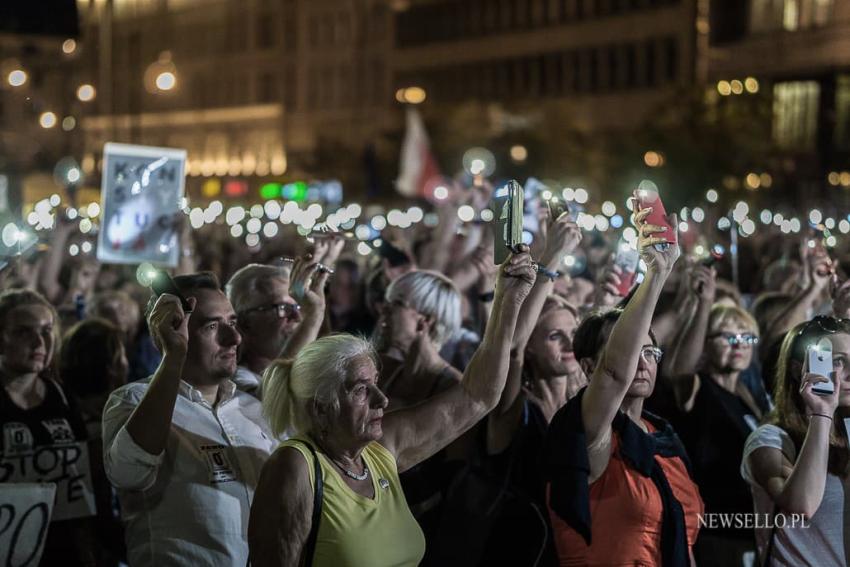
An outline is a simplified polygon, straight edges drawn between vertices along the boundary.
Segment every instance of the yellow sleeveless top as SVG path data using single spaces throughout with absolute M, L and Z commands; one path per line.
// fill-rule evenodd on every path
M 375 494 L 374 500 L 357 494 L 344 481 L 334 465 L 322 453 L 317 451 L 323 475 L 323 501 L 322 514 L 313 561 L 313 567 L 388 567 L 417 566 L 426 552 L 424 534 L 409 509 L 399 481 L 397 466 L 394 456 L 377 442 L 372 442 L 363 451 L 362 455 L 368 467 Z M 315 490 L 313 458 L 303 441 L 291 438 L 280 445 L 297 449 L 307 459 L 311 483 Z

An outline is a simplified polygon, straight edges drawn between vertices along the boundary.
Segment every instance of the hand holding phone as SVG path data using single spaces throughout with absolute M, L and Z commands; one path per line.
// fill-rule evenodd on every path
M 812 385 L 812 391 L 817 394 L 824 395 L 831 395 L 834 391 L 833 372 L 834 372 L 832 352 L 832 344 L 829 339 L 824 338 L 814 344 L 807 347 L 807 351 L 808 373 L 818 375 L 827 378 L 829 382 L 819 382 Z
M 494 263 L 500 265 L 506 260 L 510 253 L 516 252 L 518 247 L 522 242 L 524 199 L 523 187 L 517 182 L 513 179 L 494 193 L 493 208 L 496 214 L 494 236 Z
M 646 224 L 657 226 L 664 228 L 664 232 L 657 233 L 654 236 L 665 239 L 668 244 L 677 244 L 676 230 L 670 224 L 667 219 L 667 213 L 659 194 L 656 190 L 645 187 L 639 187 L 634 193 L 634 208 L 636 212 L 649 208 L 652 210 L 644 220 Z M 663 244 L 657 244 L 655 248 L 660 251 L 667 247 Z
M 634 284 L 639 263 L 639 252 L 625 241 L 621 239 L 618 244 L 614 261 L 614 265 L 620 269 L 619 282 L 617 286 L 618 295 L 625 298 L 629 293 Z
M 161 269 L 157 269 L 151 281 L 150 286 L 155 295 L 159 296 L 166 293 L 176 296 L 179 300 L 182 308 L 185 314 L 191 313 L 193 309 L 190 303 L 180 291 L 174 281 L 166 271 Z

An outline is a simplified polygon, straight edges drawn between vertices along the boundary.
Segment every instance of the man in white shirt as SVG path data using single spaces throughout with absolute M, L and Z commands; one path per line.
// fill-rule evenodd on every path
M 236 326 L 236 314 L 212 273 L 175 277 L 175 282 L 194 310 L 186 314 L 175 296 L 165 294 L 152 301 L 148 322 L 152 337 L 164 356 L 155 374 L 146 380 L 125 385 L 112 393 L 105 407 L 103 423 L 104 458 L 107 475 L 117 489 L 127 527 L 128 560 L 132 567 L 177 565 L 244 566 L 248 558 L 247 529 L 251 502 L 262 465 L 276 446 L 256 398 L 239 391 L 230 379 L 235 374 L 237 349 L 242 339 Z

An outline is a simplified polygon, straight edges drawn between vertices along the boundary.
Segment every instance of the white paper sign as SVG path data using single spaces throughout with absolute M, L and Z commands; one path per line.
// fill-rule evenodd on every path
M 54 484 L 14 483 L 0 484 L 0 564 L 20 567 L 37 566 L 40 560 L 50 521 L 56 487 Z
M 175 267 L 179 258 L 179 235 L 175 223 L 184 193 L 186 150 L 108 143 L 104 147 L 101 195 L 102 220 L 98 240 L 97 258 L 104 263 L 135 264 L 146 262 Z
M 94 516 L 96 512 L 96 507 L 87 444 L 83 442 L 70 442 L 70 443 L 40 446 L 28 450 L 14 451 L 6 451 L 0 458 L 0 485 L 7 483 L 52 483 L 56 489 L 56 497 L 53 515 L 53 520 L 61 520 Z

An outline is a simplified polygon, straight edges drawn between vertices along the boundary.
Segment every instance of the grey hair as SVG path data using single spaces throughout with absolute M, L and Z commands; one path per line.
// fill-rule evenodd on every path
M 284 434 L 299 435 L 314 433 L 321 426 L 316 422 L 319 406 L 329 409 L 332 414 L 338 414 L 340 406 L 339 395 L 352 363 L 359 358 L 368 357 L 377 367 L 377 357 L 370 343 L 362 338 L 347 334 L 336 334 L 320 338 L 301 349 L 294 359 L 281 359 L 273 362 L 263 375 L 262 392 L 263 412 L 273 433 L 279 437 Z
M 430 332 L 431 339 L 439 347 L 451 338 L 461 328 L 461 296 L 454 283 L 448 278 L 439 272 L 427 270 L 414 270 L 403 275 L 392 282 L 386 290 L 385 299 L 388 304 L 397 300 L 401 300 L 421 314 L 433 319 L 434 324 Z
M 277 277 L 288 280 L 290 275 L 290 267 L 284 267 L 252 263 L 241 268 L 231 276 L 225 287 L 225 292 L 237 315 L 248 308 L 250 296 L 256 291 L 259 283 L 264 280 Z

